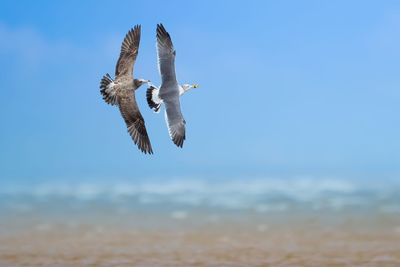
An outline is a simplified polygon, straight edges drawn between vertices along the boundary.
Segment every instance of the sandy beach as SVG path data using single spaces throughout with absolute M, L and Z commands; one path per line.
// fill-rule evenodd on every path
M 3 207 L 0 234 L 0 266 L 173 266 L 349 266 L 400 266 L 400 214 L 395 211 L 376 209 L 349 209 L 317 211 L 304 209 L 280 210 L 242 210 L 196 207 L 185 205 L 137 205 L 126 209 L 122 204 L 115 203 L 107 205 L 98 201 L 86 201 L 84 206 L 69 202 L 41 200 L 34 203 L 25 200 L 9 209 Z M 32 204 L 23 206 L 24 202 Z

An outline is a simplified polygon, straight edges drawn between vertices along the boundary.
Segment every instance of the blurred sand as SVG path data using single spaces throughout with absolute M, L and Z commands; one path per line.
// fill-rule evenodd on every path
M 178 210 L 170 212 L 107 212 L 101 210 L 78 214 L 70 213 L 65 215 L 32 213 L 12 214 L 2 218 L 0 225 L 0 266 L 186 266 L 319 266 L 391 266 L 396 267 L 400 266 L 400 214 L 385 214 L 374 211 L 370 213 L 359 212 L 305 213 L 284 213 L 224 212 L 213 210 L 208 211 Z

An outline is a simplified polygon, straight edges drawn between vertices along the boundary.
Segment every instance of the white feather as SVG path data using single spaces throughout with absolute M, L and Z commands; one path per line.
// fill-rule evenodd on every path
M 162 99 L 159 96 L 159 89 L 155 89 L 153 90 L 152 91 L 152 98 L 153 102 L 157 104 L 162 103 Z

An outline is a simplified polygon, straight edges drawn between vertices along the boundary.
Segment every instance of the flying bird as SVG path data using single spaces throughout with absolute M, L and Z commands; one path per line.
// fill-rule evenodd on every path
M 179 85 L 176 78 L 175 67 L 175 59 L 176 53 L 170 36 L 162 24 L 157 24 L 156 36 L 157 40 L 157 44 L 158 66 L 162 81 L 160 88 L 152 85 L 147 89 L 146 96 L 149 107 L 158 113 L 162 103 L 165 105 L 165 116 L 169 134 L 175 145 L 182 148 L 185 138 L 186 140 L 185 127 L 186 122 L 183 117 L 180 106 L 180 96 L 186 92 L 193 88 L 197 88 L 198 84 L 185 84 Z
M 118 106 L 121 114 L 126 124 L 129 133 L 133 141 L 143 153 L 148 154 L 154 153 L 146 130 L 145 123 L 135 99 L 135 90 L 145 83 L 149 83 L 149 80 L 139 79 L 134 79 L 133 74 L 134 64 L 138 54 L 141 32 L 141 25 L 137 25 L 127 33 L 122 43 L 119 57 L 116 65 L 115 74 L 115 80 L 113 80 L 109 74 L 104 75 L 100 83 L 100 91 L 106 103 Z

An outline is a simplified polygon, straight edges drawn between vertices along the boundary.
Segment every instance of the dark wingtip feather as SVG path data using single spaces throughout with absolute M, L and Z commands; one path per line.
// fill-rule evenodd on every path
M 173 141 L 175 145 L 181 148 L 183 148 L 183 145 L 186 138 L 185 139 L 185 135 L 181 136 L 183 135 L 176 135 L 173 137 Z
M 150 108 L 151 109 L 152 109 L 156 112 L 158 112 L 160 108 L 161 104 L 158 104 L 153 101 L 153 90 L 157 89 L 153 86 L 151 86 L 147 89 L 146 94 L 146 96 L 147 102 Z
M 141 34 L 141 25 L 139 24 L 137 24 L 127 32 L 122 43 L 121 50 L 121 52 L 129 52 L 129 48 L 133 45 L 137 47 L 139 46 Z
M 157 24 L 157 28 L 156 33 L 157 31 L 157 37 L 160 38 L 170 38 L 170 35 L 169 34 L 164 27 L 163 24 L 159 23 L 161 24 Z
M 107 87 L 113 80 L 109 74 L 108 73 L 104 75 L 100 82 L 100 92 L 104 101 L 108 104 L 115 105 L 116 101 L 115 96 L 108 94 L 110 93 L 106 91 Z
M 149 137 L 145 128 L 140 128 L 136 128 L 135 124 L 132 124 L 127 127 L 128 132 L 132 139 L 132 140 L 137 147 L 142 153 L 147 154 L 153 154 L 153 152 Z M 143 126 L 144 127 L 144 123 Z

